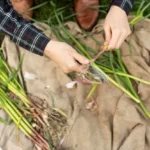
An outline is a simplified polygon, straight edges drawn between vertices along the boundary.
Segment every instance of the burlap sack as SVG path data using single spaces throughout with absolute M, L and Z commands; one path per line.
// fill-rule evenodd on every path
M 24 53 L 25 55 L 22 70 L 22 77 L 27 73 L 35 74 L 35 78 L 31 80 L 24 78 L 27 88 L 27 92 L 47 100 L 50 106 L 52 105 L 51 94 L 54 98 L 55 107 L 59 108 L 68 114 L 68 124 L 70 127 L 67 132 L 63 144 L 59 149 L 74 150 L 150 150 L 150 121 L 143 113 L 139 107 L 120 90 L 110 83 L 105 83 L 99 86 L 94 94 L 94 98 L 97 104 L 97 108 L 93 111 L 87 110 L 85 106 L 87 102 L 86 99 L 87 94 L 91 86 L 79 84 L 73 89 L 67 89 L 65 84 L 71 81 L 71 79 L 59 69 L 57 65 L 48 58 L 39 56 L 26 51 L 12 43 L 8 37 L 6 37 L 3 43 L 3 48 L 6 54 L 8 63 L 12 68 L 16 68 L 20 57 Z M 123 60 L 128 70 L 131 74 L 143 79 L 150 81 L 150 59 L 149 55 L 150 47 L 150 38 L 148 38 L 150 34 L 150 20 L 144 20 L 136 25 L 134 31 L 130 39 L 130 46 L 132 50 L 132 56 L 128 50 L 129 46 L 127 40 L 122 46 L 121 51 Z M 0 146 L 5 150 L 10 150 L 14 149 L 17 150 L 22 149 L 17 144 L 14 132 L 14 126 L 8 126 L 0 125 Z M 70 22 L 66 24 L 72 33 L 74 35 L 80 39 L 80 41 L 93 48 L 98 50 L 99 46 L 90 38 L 82 33 L 77 24 L 73 22 Z M 150 112 L 150 87 L 139 83 L 137 85 L 137 91 L 141 97 L 141 98 Z M 98 41 L 103 42 L 104 40 L 103 21 L 100 21 L 92 31 L 93 35 Z M 46 35 L 54 38 L 49 27 L 43 24 L 37 24 L 38 27 L 43 30 Z M 33 150 L 29 140 L 20 138 L 26 148 L 26 149 Z M 6 116 L 1 110 L 1 116 Z

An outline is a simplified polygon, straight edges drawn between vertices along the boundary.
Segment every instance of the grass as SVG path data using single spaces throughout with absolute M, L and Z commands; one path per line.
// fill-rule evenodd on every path
M 133 25 L 146 18 L 149 18 L 150 16 L 150 12 L 147 10 L 150 9 L 150 2 L 149 2 L 145 0 L 146 1 L 143 1 L 140 3 L 138 8 L 135 14 L 136 17 L 130 22 L 130 25 Z
M 59 132 L 59 136 L 65 133 L 58 131 L 57 127 L 58 125 L 53 126 L 55 125 L 52 124 L 57 122 L 59 124 L 61 121 L 61 129 L 65 128 L 66 127 L 66 123 L 67 115 L 61 110 L 53 106 L 52 108 L 46 108 L 48 109 L 52 109 L 51 114 L 51 115 L 47 114 L 41 104 L 38 103 L 39 99 L 38 97 L 34 97 L 38 99 L 36 100 L 37 99 L 32 100 L 26 93 L 26 92 L 22 87 L 22 86 L 18 77 L 18 72 L 20 69 L 22 65 L 23 60 L 23 56 L 22 56 L 18 65 L 18 68 L 16 69 L 11 70 L 5 60 L 3 56 L 3 52 L 1 48 L 0 51 L 0 108 L 2 108 L 8 115 L 10 119 L 8 121 L 3 119 L 4 118 L 0 118 L 0 122 L 5 124 L 8 125 L 13 122 L 16 124 L 17 130 L 19 129 L 38 147 L 43 150 L 55 150 L 57 147 L 62 137 L 59 137 L 57 133 Z M 40 101 L 46 102 L 40 98 Z M 57 144 L 56 142 L 57 139 Z
M 50 135 L 46 125 L 45 126 L 46 136 L 45 138 L 36 131 L 31 125 L 31 120 L 35 119 L 40 122 L 42 119 L 36 108 L 36 105 L 29 100 L 24 90 L 20 84 L 18 80 L 17 74 L 22 63 L 23 57 L 20 62 L 17 69 L 12 72 L 3 58 L 1 53 L 0 58 L 0 96 L 1 98 L 0 103 L 0 107 L 4 109 L 10 117 L 11 119 L 10 121 L 6 121 L 0 117 L 0 122 L 8 124 L 13 120 L 16 124 L 24 133 L 27 136 L 37 145 L 44 150 L 49 150 L 53 148 L 51 144 L 51 135 Z M 83 44 L 66 29 L 63 24 L 67 21 L 74 20 L 76 15 L 73 10 L 74 8 L 72 0 L 64 0 L 60 1 L 54 0 L 49 1 L 47 0 L 35 0 L 35 6 L 29 10 L 35 10 L 33 21 L 39 21 L 47 23 L 51 28 L 53 32 L 59 40 L 67 43 L 73 46 L 79 53 L 92 60 L 92 56 L 97 54 L 97 51 Z M 127 94 L 129 98 L 136 102 L 141 108 L 147 117 L 150 118 L 150 114 L 137 93 L 136 89 L 134 88 L 133 83 L 137 83 L 140 82 L 144 84 L 150 85 L 150 82 L 133 76 L 128 73 L 126 68 L 121 58 L 120 50 L 115 50 L 117 51 L 102 54 L 100 58 L 91 63 L 91 67 L 93 68 L 94 72 L 104 80 L 109 81 L 126 94 Z M 131 13 L 135 15 L 135 17 L 130 23 L 130 25 L 134 25 L 138 22 L 145 18 L 149 18 L 150 16 L 149 7 L 150 9 L 150 2 L 147 0 L 136 0 L 135 4 Z M 102 0 L 100 7 L 95 7 L 92 9 L 98 9 L 101 13 L 100 18 L 104 18 L 106 15 L 106 9 L 109 4 L 108 0 Z M 94 84 L 89 93 L 86 99 L 89 99 L 98 86 L 97 84 Z M 56 108 L 52 108 L 57 112 L 66 118 L 67 116 L 60 110 Z M 102 45 L 91 35 L 89 35 L 93 41 L 100 46 Z M 17 100 L 15 102 L 9 95 L 9 93 L 16 95 Z M 38 115 L 39 118 L 34 118 L 33 115 Z M 30 111 L 32 107 L 36 111 Z M 83 31 L 84 34 L 89 34 L 87 33 Z M 43 121 L 42 124 L 46 124 Z
M 50 0 L 34 0 L 34 6 L 39 6 L 39 7 L 39 8 L 34 11 L 34 19 L 40 21 L 47 21 L 47 17 L 48 19 L 50 16 L 54 17 L 53 14 L 53 7 Z M 71 20 L 75 20 L 76 13 L 75 15 L 74 10 L 73 0 L 62 0 L 60 1 L 54 0 L 52 1 L 57 7 L 58 8 L 64 8 L 64 7 L 69 5 L 69 7 L 62 11 L 60 11 L 62 14 L 65 21 Z M 149 13 L 150 7 L 149 5 L 148 7 L 149 0 L 136 0 L 133 7 L 132 12 L 131 10 L 130 14 L 135 15 L 137 15 L 137 13 L 139 10 L 139 6 L 141 6 L 142 9 L 144 7 L 140 4 L 143 4 L 144 2 L 144 6 L 148 6 L 146 7 L 148 8 L 144 11 L 143 15 L 149 17 L 150 11 Z M 99 9 L 100 13 L 100 18 L 105 18 L 107 14 L 106 10 L 110 4 L 110 0 L 100 0 L 100 5 L 99 7 L 95 7 L 92 9 Z M 43 2 L 49 2 L 44 7 L 40 7 L 41 4 L 45 3 Z M 53 25 L 54 23 L 54 22 L 57 23 L 56 19 L 55 21 L 53 19 Z M 58 9 L 57 10 L 58 12 Z
M 39 147 L 44 150 L 50 150 L 50 148 L 47 142 L 44 137 L 37 132 L 32 126 L 30 122 L 30 120 L 32 120 L 36 119 L 38 123 L 42 126 L 39 120 L 40 119 L 41 121 L 42 115 L 38 113 L 39 109 L 38 110 L 37 105 L 34 105 L 34 103 L 30 101 L 24 90 L 19 82 L 18 77 L 17 75 L 22 63 L 23 57 L 22 57 L 17 69 L 12 72 L 7 64 L 4 59 L 3 54 L 1 49 L 0 54 L 0 108 L 2 108 L 9 116 L 11 120 L 9 121 L 5 121 L 4 119 L 0 118 L 0 122 L 7 124 L 9 124 L 13 121 L 17 126 L 17 128 L 21 130 L 31 141 Z M 43 122 L 42 120 L 42 124 L 46 124 Z M 15 99 L 12 98 L 15 97 Z
M 125 93 L 141 107 L 144 112 L 146 116 L 150 118 L 150 114 L 144 105 L 133 86 L 132 82 L 135 81 L 141 82 L 150 85 L 150 82 L 143 80 L 128 74 L 126 69 L 121 59 L 121 55 L 119 50 L 117 50 L 117 51 L 102 55 L 100 59 L 97 60 L 91 64 L 94 69 L 98 72 L 101 77 L 106 78 L 113 84 Z M 47 20 L 47 24 L 49 24 L 57 38 L 61 41 L 68 43 L 72 45 L 76 45 L 73 47 L 81 54 L 85 56 L 89 59 L 92 60 L 92 58 L 83 44 L 81 43 L 73 36 L 70 33 L 63 25 L 65 21 L 66 15 L 64 15 L 67 10 L 68 12 L 68 8 L 70 9 L 70 7 L 65 7 L 63 2 L 63 7 L 58 6 L 54 1 L 51 1 L 50 5 L 51 14 Z M 143 1 L 138 1 L 139 3 L 136 2 L 136 4 L 133 9 L 132 14 L 135 14 L 135 18 L 129 24 L 134 25 L 139 21 L 144 18 L 144 15 L 148 16 L 147 11 L 149 7 L 149 2 L 147 1 L 141 2 Z M 88 97 L 89 98 L 97 87 L 97 85 L 94 85 L 89 94 Z M 70 15 L 70 20 L 73 20 L 75 15 L 72 11 L 73 14 Z M 91 48 L 89 48 L 90 52 L 94 52 L 95 55 L 97 53 Z M 113 74 L 114 78 L 110 78 L 109 74 Z M 105 6 L 109 3 L 105 2 L 107 3 L 104 3 L 104 8 L 106 8 Z M 148 4 L 145 6 L 146 2 Z M 60 32 L 60 28 L 61 30 L 63 32 Z M 60 26 L 58 28 L 57 24 L 58 25 Z M 98 44 L 98 41 L 94 41 L 97 42 Z M 100 42 L 99 45 L 101 45 Z M 101 7 L 103 6 L 102 4 Z
M 98 74 L 103 74 L 109 81 L 125 93 L 141 107 L 147 117 L 150 118 L 150 114 L 149 112 L 144 105 L 133 86 L 131 79 L 128 74 L 126 69 L 122 61 L 120 52 L 118 49 L 117 51 L 111 52 L 107 55 L 102 55 L 104 56 L 100 58 L 100 62 L 99 60 L 95 62 L 92 63 L 92 67 L 93 67 L 100 73 Z M 72 45 L 76 45 L 76 47 L 81 54 L 85 56 L 89 59 L 92 60 L 92 58 L 90 55 L 78 40 L 63 26 L 63 22 L 55 10 L 53 10 L 55 13 L 55 15 L 59 25 L 59 27 L 63 32 L 62 34 L 58 28 L 56 31 L 60 32 L 58 33 L 56 35 L 58 39 L 69 43 L 66 39 L 70 39 L 74 44 Z M 150 82 L 139 79 L 136 77 L 132 76 L 132 80 L 136 80 L 141 81 L 141 82 L 150 84 Z M 107 71 L 105 70 L 111 70 L 111 72 L 114 76 L 114 79 L 110 77 Z M 96 88 L 94 87 L 97 85 L 95 85 L 90 92 L 89 95 L 91 95 Z M 107 59 L 107 63 L 101 63 L 102 60 L 103 62 L 103 58 L 106 59 Z M 120 76 L 117 73 L 119 72 L 125 75 L 124 77 Z M 106 69 L 103 69 L 104 68 Z

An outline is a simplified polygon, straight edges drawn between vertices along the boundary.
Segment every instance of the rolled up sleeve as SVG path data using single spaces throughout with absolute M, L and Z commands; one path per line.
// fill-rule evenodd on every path
M 134 3 L 134 0 L 112 0 L 112 1 L 108 9 L 109 12 L 110 7 L 113 5 L 117 6 L 123 9 L 126 13 L 128 15 L 132 8 Z
M 1 1 L 0 2 L 0 32 L 3 32 L 10 36 L 10 39 L 18 45 L 36 54 L 42 55 L 44 54 L 44 50 L 46 46 L 50 40 L 51 39 L 47 37 L 38 29 L 31 23 L 22 18 L 22 16 L 17 13 L 14 9 L 9 0 Z

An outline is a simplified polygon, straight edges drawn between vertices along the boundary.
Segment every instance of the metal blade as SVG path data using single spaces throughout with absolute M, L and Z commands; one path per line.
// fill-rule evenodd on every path
M 96 79 L 98 80 L 99 78 L 99 81 L 105 82 L 109 82 L 109 80 L 108 80 L 106 75 L 100 68 L 98 69 L 93 65 L 91 64 L 89 67 L 89 72 L 92 74 L 94 79 L 98 78 Z

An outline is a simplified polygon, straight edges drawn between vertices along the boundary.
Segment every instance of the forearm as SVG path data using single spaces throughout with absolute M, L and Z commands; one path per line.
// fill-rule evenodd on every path
M 0 31 L 5 33 L 10 36 L 10 39 L 16 43 L 18 45 L 30 51 L 40 55 L 43 55 L 45 47 L 50 40 L 49 38 L 48 38 L 39 30 L 29 22 L 23 19 L 13 8 L 13 7 L 9 1 L 9 0 L 1 1 L 0 2 Z

